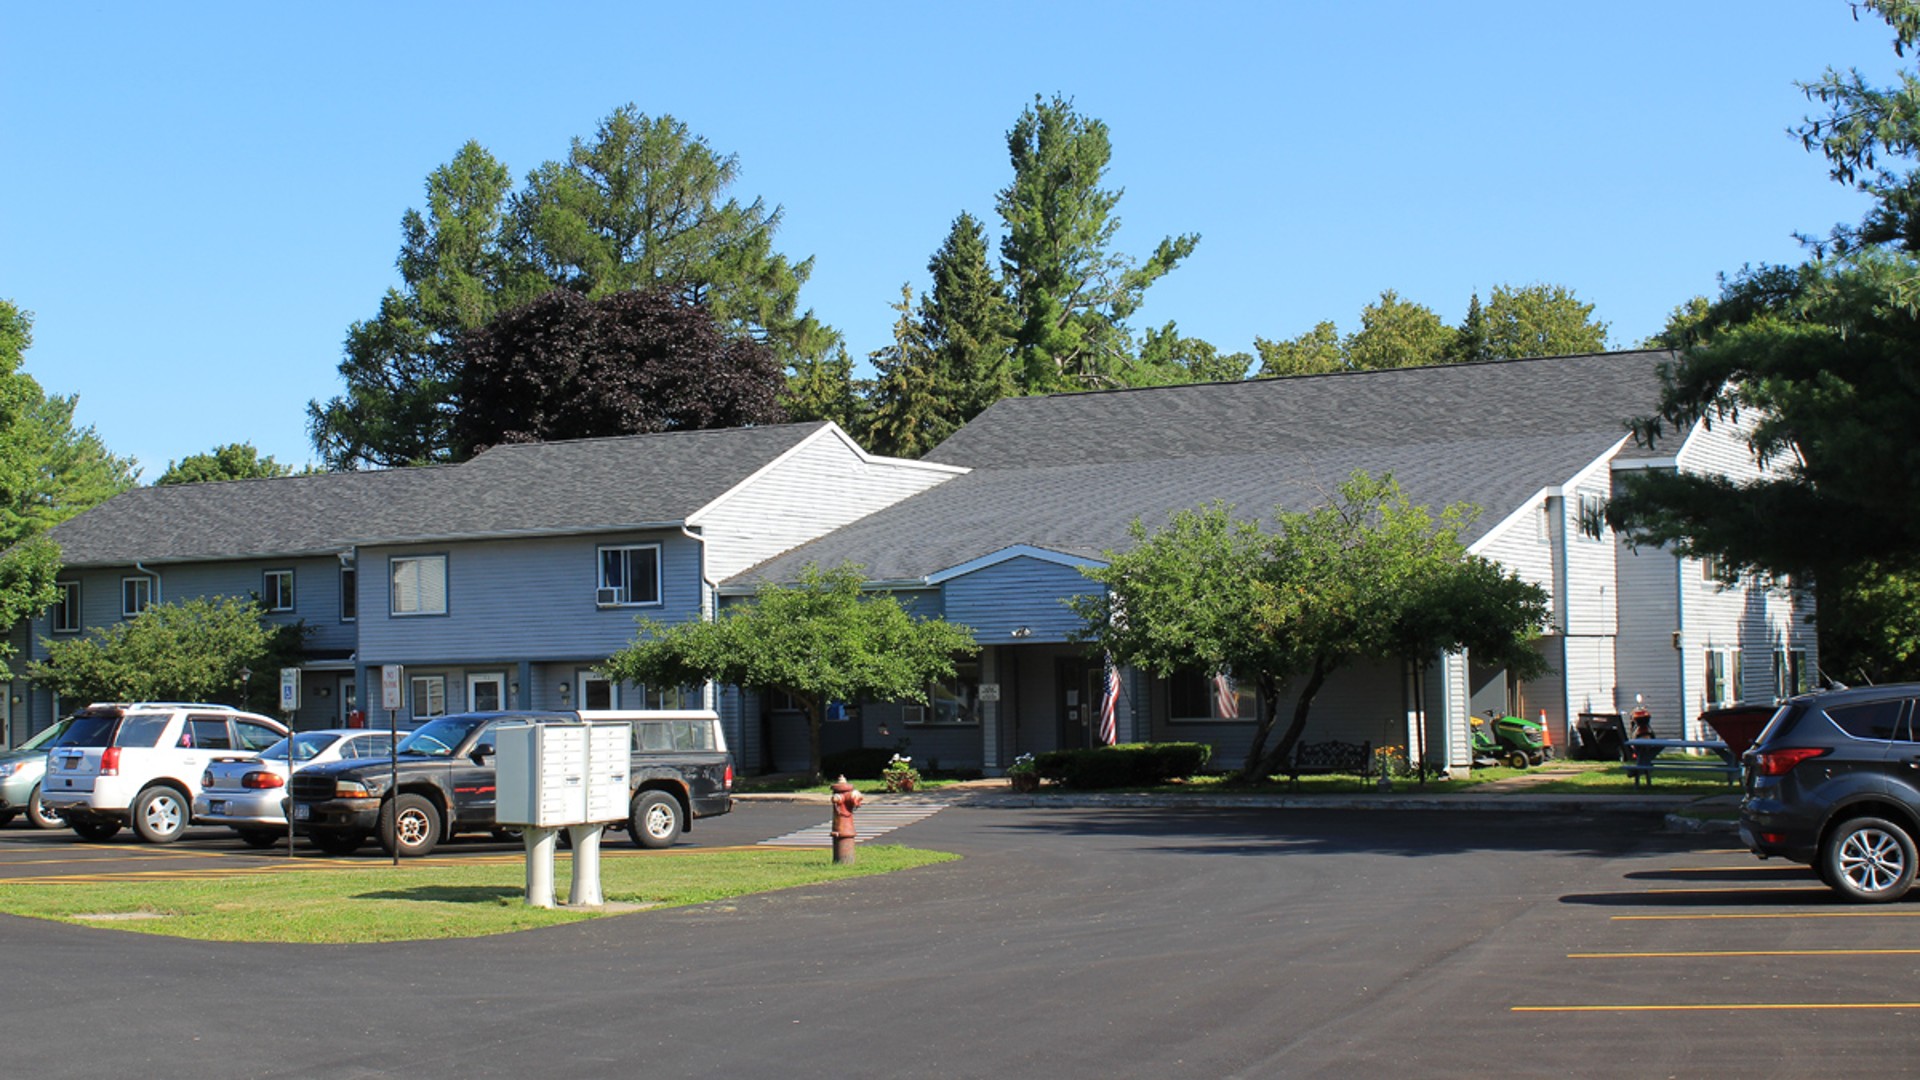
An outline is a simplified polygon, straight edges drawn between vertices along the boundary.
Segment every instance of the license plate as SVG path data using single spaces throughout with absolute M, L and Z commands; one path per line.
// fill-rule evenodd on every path
M 294 809 L 294 819 L 297 821 L 304 821 L 310 819 L 310 806 L 306 804 L 295 804 Z
M 210 812 L 215 815 L 223 815 L 227 813 L 229 805 L 228 801 L 222 800 L 214 800 L 210 802 Z

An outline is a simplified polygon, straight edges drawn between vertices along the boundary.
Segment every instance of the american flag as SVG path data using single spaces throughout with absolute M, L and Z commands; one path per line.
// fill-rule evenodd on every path
M 1224 671 L 1213 675 L 1216 718 L 1222 719 L 1239 719 L 1239 705 L 1237 689 L 1231 676 Z
M 1109 655 L 1105 662 L 1105 672 L 1104 691 L 1100 712 L 1099 736 L 1103 744 L 1109 746 L 1117 744 L 1117 734 L 1116 715 L 1121 683 L 1118 669 Z

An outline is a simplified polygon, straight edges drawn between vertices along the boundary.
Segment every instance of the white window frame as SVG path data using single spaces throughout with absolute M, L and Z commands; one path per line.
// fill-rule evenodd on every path
M 661 546 L 658 542 L 600 546 L 596 548 L 596 607 L 656 607 L 662 605 L 664 588 Z M 649 552 L 652 561 L 654 597 L 648 599 L 633 599 L 633 580 L 634 552 Z M 619 584 L 609 584 L 608 555 L 623 554 L 622 567 L 623 581 Z
M 394 556 L 389 558 L 389 614 L 394 617 L 444 616 L 448 610 L 447 556 L 443 554 Z M 437 565 L 439 569 L 440 595 L 440 604 L 438 608 L 419 607 L 421 591 L 417 580 L 413 586 L 415 607 L 402 610 L 401 603 L 403 592 L 400 577 L 403 565 Z
M 1709 707 L 1730 704 L 1742 700 L 1743 693 L 1742 682 L 1743 676 L 1742 649 L 1738 647 L 1710 647 L 1706 647 L 1703 668 L 1703 680 L 1704 702 Z M 1716 658 L 1719 662 L 1720 671 L 1717 679 L 1715 674 Z
M 410 715 L 417 720 L 425 720 L 447 715 L 446 700 L 446 679 L 444 675 L 415 675 L 410 677 L 410 690 L 409 699 Z M 424 695 L 426 711 L 422 712 L 422 699 Z
M 129 576 L 121 578 L 122 590 L 122 617 L 131 618 L 153 605 L 153 579 L 149 576 Z
M 295 610 L 294 571 L 289 568 L 263 571 L 262 588 L 262 605 L 268 612 L 275 613 L 291 612 Z M 277 579 L 284 579 L 284 588 L 276 587 L 271 584 Z
M 607 687 L 608 703 L 600 708 L 615 709 L 622 707 L 619 683 L 607 679 L 589 670 L 579 670 L 576 674 L 574 690 L 576 695 L 573 707 L 577 709 L 587 709 L 597 707 L 588 703 L 589 687 L 594 684 L 603 684 Z
M 1591 492 L 1580 492 L 1577 501 L 1577 521 L 1579 528 L 1579 533 L 1584 539 L 1597 542 L 1604 541 L 1607 530 L 1605 518 L 1606 497 L 1600 494 Z
M 343 566 L 340 570 L 340 622 L 353 622 L 357 620 L 357 568 L 353 566 Z
M 52 633 L 61 634 L 79 633 L 81 629 L 81 583 L 77 581 L 56 581 L 56 589 L 61 596 L 49 610 L 49 624 Z

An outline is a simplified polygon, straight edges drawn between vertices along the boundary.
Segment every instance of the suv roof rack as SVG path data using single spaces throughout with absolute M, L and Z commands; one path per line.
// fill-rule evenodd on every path
M 130 709 L 155 708 L 186 708 L 233 712 L 243 711 L 234 706 L 223 704 L 196 702 L 158 701 L 138 701 L 134 702 L 94 702 L 87 708 L 116 708 L 125 710 Z

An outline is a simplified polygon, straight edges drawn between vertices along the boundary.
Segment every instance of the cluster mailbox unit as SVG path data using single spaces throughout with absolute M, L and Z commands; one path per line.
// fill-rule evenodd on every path
M 577 722 L 504 724 L 496 730 L 496 822 L 521 828 L 527 851 L 526 903 L 539 907 L 554 907 L 553 872 L 558 830 L 570 829 L 573 851 L 573 872 L 568 902 L 571 907 L 602 905 L 599 868 L 600 843 L 606 824 L 624 820 L 628 810 L 633 725 L 628 721 L 584 720 Z

